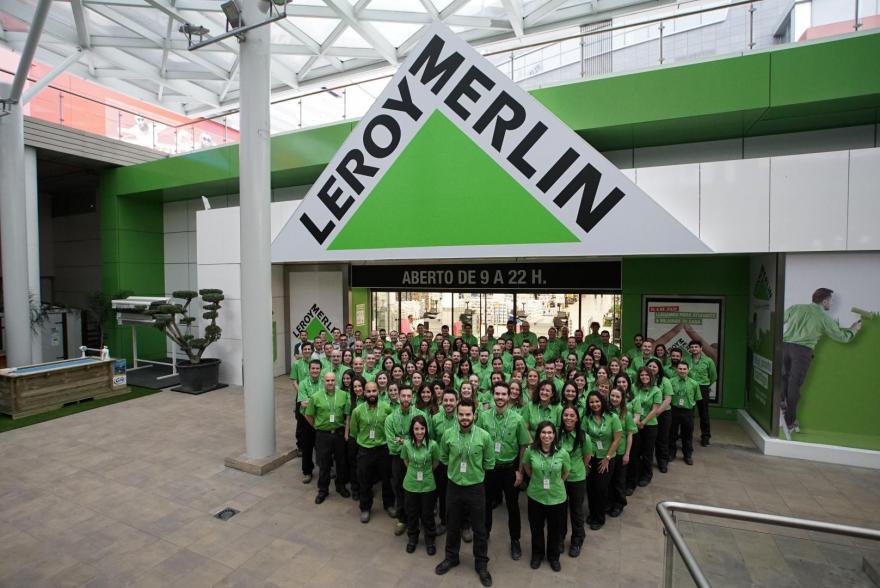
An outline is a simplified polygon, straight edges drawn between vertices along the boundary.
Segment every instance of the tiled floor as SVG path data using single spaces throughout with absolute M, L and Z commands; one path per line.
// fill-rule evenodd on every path
M 0 438 L 0 586 L 244 586 L 249 585 L 474 586 L 477 580 L 464 544 L 462 566 L 441 578 L 432 573 L 441 555 L 429 558 L 421 547 L 413 556 L 404 553 L 404 540 L 391 534 L 391 520 L 380 511 L 369 525 L 359 524 L 357 504 L 334 495 L 319 508 L 312 503 L 316 487 L 301 484 L 298 460 L 262 478 L 223 468 L 223 457 L 240 453 L 243 447 L 242 392 L 226 389 L 199 396 L 166 392 L 2 434 Z M 738 445 L 744 437 L 719 423 L 715 439 L 721 443 L 697 451 L 693 468 L 675 461 L 667 475 L 656 473 L 653 485 L 636 493 L 622 517 L 589 534 L 583 555 L 575 561 L 563 556 L 563 572 L 554 575 L 546 566 L 534 573 L 525 560 L 515 563 L 508 558 L 503 509 L 496 512 L 496 529 L 490 549 L 490 567 L 497 586 L 565 585 L 640 586 L 659 585 L 662 572 L 663 538 L 654 507 L 660 499 L 674 499 L 880 527 L 880 472 L 768 457 Z M 850 574 L 864 542 L 830 540 L 805 533 L 766 533 L 748 525 L 683 518 L 682 529 L 716 585 L 845 585 L 857 582 Z M 288 380 L 276 380 L 279 446 L 292 444 L 291 402 Z M 227 505 L 242 511 L 225 523 L 211 515 Z

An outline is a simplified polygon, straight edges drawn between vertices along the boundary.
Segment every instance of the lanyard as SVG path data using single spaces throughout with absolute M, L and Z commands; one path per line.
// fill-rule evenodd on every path
M 549 480 L 549 473 L 552 472 L 553 462 L 553 454 L 549 458 L 549 464 L 547 457 L 541 449 L 539 453 L 541 457 L 542 465 L 541 463 L 542 479 L 545 480 Z
M 473 439 L 473 433 L 472 431 L 468 433 L 468 442 L 466 445 L 463 443 L 461 430 L 459 427 L 458 432 L 458 437 L 459 445 L 461 450 L 461 454 L 460 461 L 465 464 L 469 459 L 470 452 Z
M 497 412 L 493 412 L 494 434 L 494 438 L 496 442 L 503 439 L 505 435 L 507 428 L 508 415 L 510 408 L 508 407 L 505 411 L 500 423 L 499 424 Z
M 410 443 L 413 450 L 411 462 L 417 470 L 425 471 L 428 460 L 430 456 L 430 452 L 427 445 L 427 440 L 423 440 L 423 445 L 419 446 L 414 442 Z M 417 458 L 418 453 L 423 453 L 423 458 L 420 462 Z
M 370 413 L 374 411 L 369 408 L 366 411 L 367 414 L 366 419 L 370 429 L 375 429 L 378 424 L 379 420 L 379 415 L 381 408 L 377 403 L 375 409 L 375 413 L 374 418 L 370 418 Z
M 328 401 L 328 405 L 331 414 L 333 414 L 335 419 L 336 407 L 336 391 L 334 390 L 333 394 L 326 394 Z M 331 406 L 331 398 L 333 402 Z
M 606 426 L 607 422 L 603 414 L 601 418 L 601 422 L 597 425 L 595 422 L 595 417 L 591 415 L 589 423 L 590 423 L 591 434 L 598 426 L 598 430 L 594 433 L 596 437 L 601 438 L 604 433 Z

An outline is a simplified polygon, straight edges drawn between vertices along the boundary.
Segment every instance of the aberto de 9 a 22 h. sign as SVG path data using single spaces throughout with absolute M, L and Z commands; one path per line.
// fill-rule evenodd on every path
M 585 141 L 440 22 L 432 26 L 340 148 L 273 243 L 272 262 L 351 260 L 416 259 L 568 255 L 572 256 L 710 252 L 709 248 Z

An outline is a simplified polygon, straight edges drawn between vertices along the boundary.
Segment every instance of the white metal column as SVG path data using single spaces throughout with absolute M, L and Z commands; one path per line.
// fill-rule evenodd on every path
M 30 294 L 30 304 L 36 308 L 41 306 L 39 230 L 38 190 L 37 161 L 36 148 L 26 147 L 24 151 L 24 172 L 26 212 L 28 289 Z M 43 362 L 42 351 L 42 330 L 31 329 L 31 363 L 39 363 Z
M 264 26 L 247 31 L 245 40 L 240 43 L 240 224 L 242 336 L 246 455 L 253 459 L 268 457 L 275 453 L 275 406 L 273 377 L 270 229 L 270 26 Z M 242 0 L 243 23 L 252 25 L 266 18 L 269 3 L 259 0 Z
M 0 249 L 2 253 L 2 265 L 4 316 L 7 366 L 14 367 L 32 363 L 30 324 L 30 307 L 28 298 L 27 233 L 27 212 L 25 193 L 24 158 L 23 117 L 19 104 L 10 104 L 8 114 L 0 117 Z M 0 98 L 10 95 L 10 85 L 0 83 Z

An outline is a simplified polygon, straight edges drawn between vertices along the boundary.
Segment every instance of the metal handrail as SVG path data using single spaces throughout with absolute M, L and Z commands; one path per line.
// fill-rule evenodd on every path
M 672 582 L 673 547 L 677 549 L 697 588 L 710 588 L 710 584 L 706 578 L 694 556 L 680 532 L 677 526 L 674 513 L 679 512 L 710 516 L 720 518 L 767 524 L 791 528 L 880 541 L 880 530 L 821 521 L 792 517 L 672 501 L 662 501 L 657 504 L 656 509 L 667 534 L 665 570 L 665 586 L 670 586 Z

